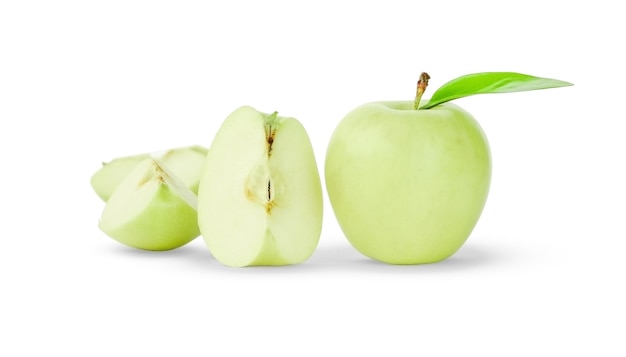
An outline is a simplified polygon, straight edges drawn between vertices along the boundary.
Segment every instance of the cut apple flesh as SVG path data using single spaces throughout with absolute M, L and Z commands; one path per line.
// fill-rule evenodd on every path
M 199 235 L 199 230 L 197 222 L 197 196 L 181 181 L 156 160 L 148 158 L 139 162 L 122 181 L 115 190 L 107 202 L 99 224 L 100 229 L 114 239 L 126 245 L 145 250 L 167 250 L 179 247 L 189 242 Z
M 121 182 L 138 163 L 147 158 L 152 158 L 158 160 L 164 165 L 189 187 L 193 193 L 197 193 L 198 185 L 207 151 L 203 146 L 197 146 L 181 147 L 165 151 L 142 154 L 117 158 L 109 162 L 103 164 L 101 168 L 91 177 L 91 183 L 92 187 L 96 193 L 103 201 L 107 201 L 113 192 Z
M 319 240 L 322 223 L 322 195 L 320 179 L 312 147 L 306 131 L 296 119 L 279 117 L 275 113 L 268 115 L 247 107 L 242 107 L 231 114 L 225 121 L 217 134 L 207 155 L 205 168 L 200 183 L 198 199 L 198 209 L 200 229 L 210 251 L 223 264 L 232 266 L 297 264 L 304 261 L 314 252 Z
M 101 168 L 92 175 L 90 182 L 92 187 L 96 193 L 105 203 L 110 197 L 117 187 L 139 162 L 149 157 L 148 155 L 142 155 L 140 156 L 133 156 L 115 159 L 107 163 L 103 163 Z

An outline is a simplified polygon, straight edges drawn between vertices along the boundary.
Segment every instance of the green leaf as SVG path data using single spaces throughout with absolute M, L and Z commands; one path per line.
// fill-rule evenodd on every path
M 459 77 L 446 83 L 437 90 L 426 104 L 420 107 L 420 109 L 427 109 L 452 100 L 477 94 L 500 93 L 516 92 L 536 90 L 569 86 L 574 85 L 571 83 L 554 79 L 544 78 L 513 72 L 484 72 L 471 74 Z

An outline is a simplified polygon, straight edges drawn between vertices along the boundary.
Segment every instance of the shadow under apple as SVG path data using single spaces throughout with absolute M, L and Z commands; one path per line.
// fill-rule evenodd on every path
M 255 266 L 240 268 L 228 267 L 218 262 L 211 254 L 201 240 L 195 240 L 185 246 L 167 251 L 146 251 L 120 245 L 111 246 L 111 254 L 142 260 L 157 260 L 182 263 L 197 268 L 215 270 L 238 274 L 264 274 L 268 273 L 277 274 L 288 274 L 308 272 L 334 272 L 367 273 L 389 273 L 398 274 L 422 272 L 450 272 L 463 271 L 504 264 L 511 261 L 511 252 L 500 246 L 493 246 L 477 242 L 468 242 L 449 258 L 436 263 L 416 265 L 394 265 L 381 262 L 371 259 L 361 254 L 348 243 L 335 242 L 330 244 L 321 244 L 307 261 L 301 264 L 282 266 Z
M 506 263 L 511 261 L 509 252 L 498 246 L 489 246 L 485 244 L 468 242 L 450 257 L 442 261 L 435 263 L 415 265 L 396 265 L 380 262 L 362 255 L 347 243 L 342 245 L 337 244 L 330 246 L 321 246 L 305 264 L 312 268 L 323 270 L 329 270 L 350 271 L 363 273 L 380 272 L 396 273 L 432 272 L 461 271 Z

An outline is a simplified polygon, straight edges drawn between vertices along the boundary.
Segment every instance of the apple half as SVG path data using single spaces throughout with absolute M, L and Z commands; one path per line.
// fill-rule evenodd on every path
M 137 163 L 134 167 L 116 188 L 106 204 L 99 222 L 99 228 L 112 238 L 126 245 L 136 248 L 147 250 L 170 250 L 186 244 L 200 235 L 197 219 L 197 197 L 185 184 L 156 159 L 146 158 Z
M 93 174 L 90 181 L 92 187 L 96 193 L 103 201 L 107 201 L 113 192 L 119 184 L 138 163 L 147 158 L 157 159 L 166 166 L 190 188 L 193 192 L 197 194 L 199 180 L 206 155 L 207 149 L 201 146 L 195 145 L 196 146 L 181 147 L 159 152 L 147 153 L 117 158 L 109 162 L 103 163 L 102 167 Z
M 283 265 L 300 263 L 309 258 L 317 246 L 320 237 L 322 225 L 323 198 L 320 178 L 312 146 L 306 131 L 298 120 L 259 112 L 247 105 L 236 110 L 226 118 L 216 135 L 208 152 L 198 194 L 198 221 L 203 238 L 214 257 L 225 265 L 238 267 L 256 265 Z

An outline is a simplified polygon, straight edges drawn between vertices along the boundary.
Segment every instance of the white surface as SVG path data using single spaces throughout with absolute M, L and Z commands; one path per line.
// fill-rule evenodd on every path
M 363 355 L 397 356 L 420 355 L 556 356 L 564 355 L 624 356 L 625 289 L 625 205 L 623 82 L 623 20 L 616 2 L 600 0 L 591 4 L 560 1 L 426 3 L 411 1 L 364 2 L 347 5 L 332 1 L 310 2 L 198 2 L 131 1 L 3 1 L 0 5 L 0 138 L 2 169 L 0 276 L 0 355 L 128 356 L 132 355 L 205 356 L 274 355 L 278 356 Z M 429 266 L 390 266 L 370 261 L 354 251 L 343 237 L 326 200 L 324 228 L 319 248 L 307 263 L 292 267 L 232 269 L 215 262 L 200 239 L 174 252 L 150 253 L 125 248 L 98 231 L 97 224 L 103 205 L 89 187 L 89 176 L 105 161 L 118 156 L 193 144 L 209 145 L 219 124 L 233 109 L 245 104 L 301 119 L 311 136 L 322 172 L 326 144 L 336 123 L 354 106 L 373 100 L 411 99 L 420 70 L 431 73 L 431 91 L 452 78 L 471 72 L 509 70 L 572 81 L 575 87 L 533 92 L 471 97 L 456 102 L 476 116 L 490 140 L 494 163 L 492 190 L 482 218 L 466 245 L 449 260 Z

